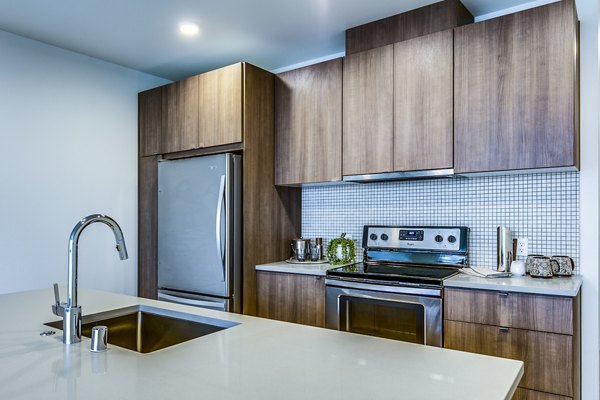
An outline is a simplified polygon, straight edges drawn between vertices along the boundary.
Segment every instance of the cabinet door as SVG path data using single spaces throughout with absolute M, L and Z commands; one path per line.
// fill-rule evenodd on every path
M 199 99 L 198 106 L 199 142 L 201 147 L 207 147 L 242 142 L 242 64 L 238 63 L 202 74 L 198 76 Z
M 275 83 L 275 144 L 276 148 L 275 183 L 281 185 L 335 181 L 341 181 L 342 119 L 342 58 L 282 73 L 277 76 Z
M 163 87 L 163 117 L 162 153 L 168 153 L 193 149 L 198 147 L 198 77 L 196 76 L 164 86 Z
M 455 29 L 455 169 L 456 173 L 574 166 L 578 164 L 578 120 L 577 45 L 577 23 L 573 0 L 567 0 Z
M 394 44 L 394 171 L 423 170 L 453 168 L 453 30 L 448 30 Z
M 162 134 L 162 87 L 159 87 L 139 93 L 138 100 L 138 104 L 139 156 L 147 156 L 160 154 L 160 149 Z
M 325 305 L 325 286 L 323 277 L 318 276 L 257 271 L 257 300 L 258 316 L 278 320 L 315 326 L 324 327 Z
M 344 58 L 343 72 L 343 175 L 354 175 L 387 172 L 393 171 L 393 44 L 348 56 Z
M 556 334 L 485 325 L 452 321 L 445 320 L 444 325 L 444 347 L 451 349 L 520 360 L 525 363 L 524 374 L 519 386 L 524 388 L 567 396 L 573 396 L 573 336 Z

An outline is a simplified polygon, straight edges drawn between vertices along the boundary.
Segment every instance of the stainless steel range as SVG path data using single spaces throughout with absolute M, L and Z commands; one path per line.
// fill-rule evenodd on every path
M 468 227 L 415 227 L 365 226 L 363 232 L 364 262 L 328 270 L 326 276 L 326 324 L 328 328 L 441 347 L 443 343 L 442 328 L 442 313 L 443 281 L 458 273 L 458 269 L 468 265 Z

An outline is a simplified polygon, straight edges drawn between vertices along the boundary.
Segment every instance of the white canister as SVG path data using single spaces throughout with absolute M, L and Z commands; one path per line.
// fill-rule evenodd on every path
M 521 276 L 525 275 L 525 263 L 522 261 L 516 260 L 512 262 L 510 266 L 510 272 L 515 276 Z

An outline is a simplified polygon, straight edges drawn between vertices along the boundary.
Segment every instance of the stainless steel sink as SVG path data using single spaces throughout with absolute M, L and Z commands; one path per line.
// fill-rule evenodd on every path
M 103 325 L 108 327 L 108 343 L 117 346 L 142 353 L 149 353 L 238 325 L 238 323 L 153 307 L 141 305 L 129 307 L 83 316 L 82 323 L 82 336 L 90 337 L 93 326 Z M 45 325 L 58 329 L 62 329 L 63 320 L 46 323 Z

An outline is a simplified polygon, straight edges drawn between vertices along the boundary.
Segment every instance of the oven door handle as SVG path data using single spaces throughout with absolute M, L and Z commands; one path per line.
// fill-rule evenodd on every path
M 423 336 L 424 343 L 427 343 L 427 331 L 426 327 L 427 317 L 427 307 L 422 303 L 416 301 L 400 300 L 379 297 L 367 295 L 340 294 L 337 298 L 337 312 L 338 318 L 337 317 L 338 326 L 336 330 L 350 332 L 348 313 L 347 311 L 342 314 L 341 305 L 341 299 L 344 298 L 364 299 L 373 300 L 384 302 L 396 303 L 403 304 L 409 304 L 413 305 L 418 306 L 422 309 L 423 315 Z M 341 319 L 342 315 L 345 315 L 345 322 L 346 326 L 344 330 L 341 327 Z
M 426 309 L 425 305 L 419 302 L 415 301 L 399 300 L 379 297 L 367 295 L 359 295 L 343 294 L 338 295 L 338 305 L 339 307 L 340 298 L 344 297 L 347 298 L 365 299 L 374 300 L 385 302 L 389 302 L 407 304 L 412 304 L 420 306 L 424 309 Z
M 325 282 L 326 286 L 344 289 L 352 289 L 363 290 L 386 293 L 390 293 L 406 295 L 437 297 L 441 297 L 442 288 L 431 288 L 419 287 L 403 286 L 381 285 L 358 282 L 348 281 L 326 278 Z

